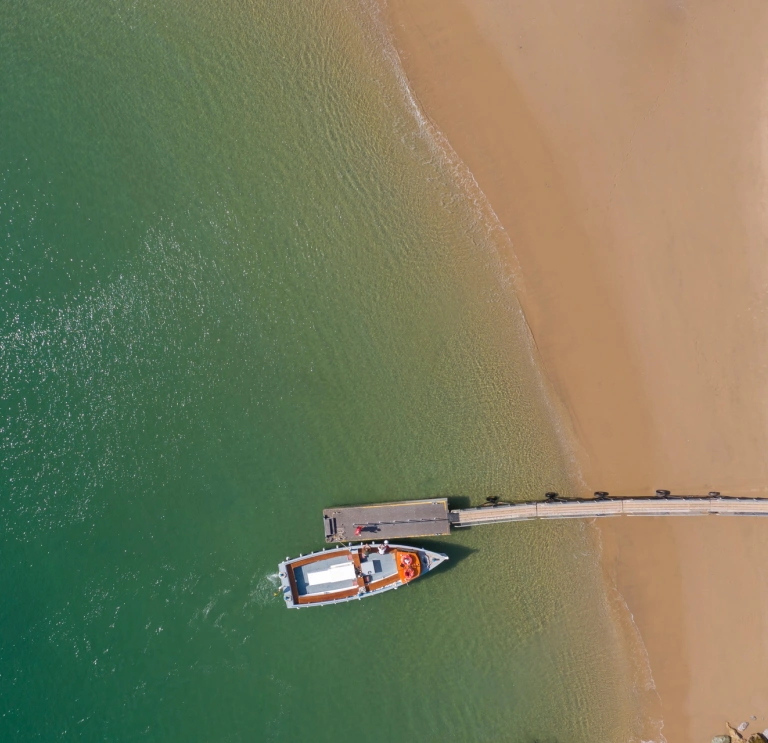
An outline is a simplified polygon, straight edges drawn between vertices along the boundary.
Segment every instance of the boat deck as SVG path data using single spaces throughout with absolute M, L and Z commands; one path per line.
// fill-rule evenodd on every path
M 332 604 L 360 599 L 408 584 L 423 574 L 433 569 L 448 559 L 447 555 L 393 543 L 388 551 L 381 545 L 361 545 L 334 548 L 291 559 L 287 558 L 278 567 L 282 593 L 288 607 L 295 608 Z M 410 555 L 412 559 L 409 567 L 404 566 L 405 555 Z
M 438 499 L 410 501 L 332 508 L 323 510 L 326 543 L 334 543 L 355 541 L 388 540 L 417 537 L 429 537 L 444 536 L 450 534 L 450 526 L 447 497 Z

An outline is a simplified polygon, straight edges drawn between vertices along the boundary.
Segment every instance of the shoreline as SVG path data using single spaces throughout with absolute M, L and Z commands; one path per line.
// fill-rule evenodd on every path
M 666 741 L 708 741 L 717 734 L 726 733 L 725 722 L 750 721 L 750 734 L 768 729 L 768 712 L 764 706 L 768 693 L 768 675 L 764 673 L 768 628 L 764 619 L 768 605 L 765 594 L 754 588 L 767 584 L 768 572 L 761 557 L 768 545 L 764 522 L 761 518 L 721 519 L 669 519 L 641 517 L 634 519 L 615 519 L 599 525 L 603 546 L 602 562 L 606 581 L 621 596 L 642 641 L 651 669 L 655 689 L 644 698 L 648 716 L 664 721 L 661 731 Z M 716 548 L 727 544 L 727 551 Z
M 556 409 L 563 410 L 586 490 L 607 490 L 613 495 L 652 494 L 655 489 L 747 495 L 768 494 L 768 275 L 764 163 L 768 150 L 761 131 L 766 115 L 768 11 L 753 0 L 735 10 L 723 2 L 685 8 L 660 2 L 634 8 L 615 7 L 603 0 L 589 0 L 587 6 L 531 9 L 484 0 L 382 0 L 383 10 L 412 93 L 426 117 L 464 163 L 512 242 L 507 260 Z M 768 609 L 760 557 L 768 542 L 756 519 L 641 519 L 598 522 L 606 582 L 620 594 L 646 648 L 658 700 L 645 699 L 650 718 L 658 711 L 668 743 L 708 739 L 723 730 L 726 715 L 735 724 L 768 711 L 747 708 L 768 696 L 768 682 L 758 681 L 768 662 Z M 731 585 L 740 588 L 737 600 L 728 596 Z

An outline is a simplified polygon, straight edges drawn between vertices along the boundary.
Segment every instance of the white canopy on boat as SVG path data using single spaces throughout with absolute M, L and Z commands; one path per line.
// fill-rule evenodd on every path
M 332 565 L 328 570 L 312 572 L 306 574 L 306 581 L 309 586 L 313 586 L 323 584 L 354 580 L 356 576 L 354 563 L 348 562 Z

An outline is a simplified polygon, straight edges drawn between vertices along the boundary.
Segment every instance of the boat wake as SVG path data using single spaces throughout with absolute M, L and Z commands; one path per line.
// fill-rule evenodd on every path
M 265 607 L 273 603 L 282 603 L 280 587 L 280 580 L 277 572 L 272 572 L 258 578 L 254 575 L 254 580 L 250 589 L 246 606 L 257 606 L 261 608 Z

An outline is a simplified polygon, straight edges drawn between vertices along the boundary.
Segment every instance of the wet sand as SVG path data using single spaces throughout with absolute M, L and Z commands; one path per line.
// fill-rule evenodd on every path
M 525 3 L 497 0 L 389 0 L 385 10 L 405 71 L 421 107 L 472 173 L 511 238 L 520 296 L 551 391 L 567 413 L 585 489 L 641 495 L 663 487 L 677 493 L 768 494 L 768 242 L 765 164 L 768 153 L 768 6 L 761 2 L 623 3 L 612 1 Z M 648 649 L 668 742 L 703 740 L 721 731 L 723 716 L 768 715 L 768 710 L 751 709 L 750 688 L 768 698 L 763 677 L 768 664 L 765 576 L 758 571 L 768 525 L 748 519 L 603 521 L 607 573 L 622 592 Z
M 669 743 L 699 741 L 708 743 L 715 734 L 726 734 L 725 721 L 735 725 L 750 720 L 749 734 L 768 729 L 768 665 L 768 562 L 768 525 L 761 518 L 707 517 L 615 519 L 607 529 L 603 523 L 604 565 L 609 580 L 617 587 L 632 615 L 648 655 L 656 690 L 644 699 L 648 716 L 663 720 L 662 734 Z

